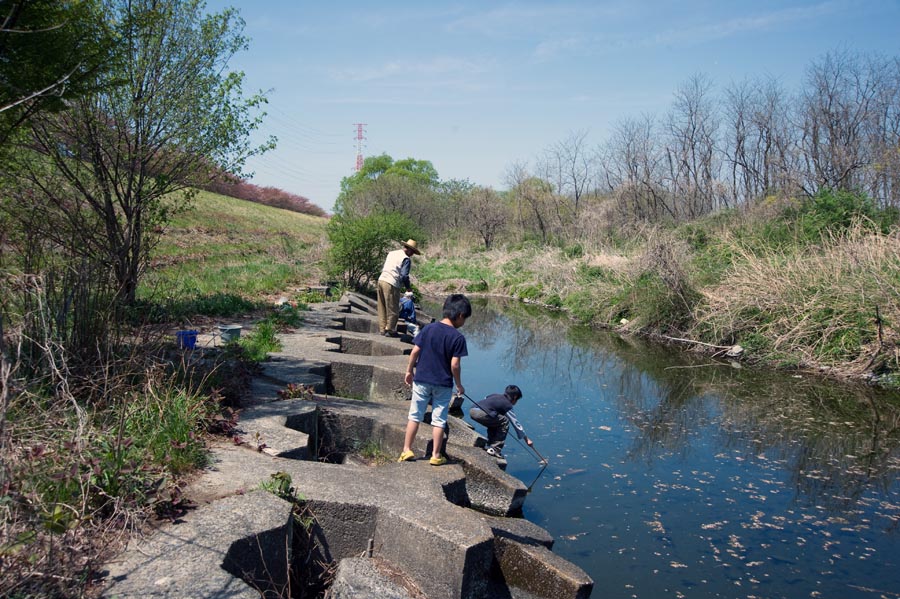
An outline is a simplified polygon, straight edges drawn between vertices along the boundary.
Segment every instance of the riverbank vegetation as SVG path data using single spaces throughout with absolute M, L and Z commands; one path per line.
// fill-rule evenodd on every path
M 808 238 L 791 215 L 795 211 L 784 208 L 781 217 L 730 212 L 672 227 L 647 227 L 634 233 L 623 243 L 585 250 L 582 246 L 554 247 L 528 244 L 487 251 L 461 251 L 452 244 L 429 248 L 436 256 L 418 267 L 420 284 L 433 290 L 502 294 L 564 310 L 581 322 L 683 343 L 693 349 L 723 353 L 740 344 L 745 359 L 782 367 L 813 368 L 843 377 L 878 376 L 883 385 L 894 386 L 897 369 L 897 337 L 893 325 L 900 317 L 897 294 L 900 289 L 900 237 L 896 229 L 861 217 L 840 226 L 827 225 Z
M 592 146 L 585 132 L 571 133 L 530 163 L 513 164 L 502 192 L 460 180 L 442 181 L 428 160 L 368 157 L 361 171 L 343 181 L 332 221 L 207 193 L 223 172 L 239 174 L 246 159 L 271 146 L 250 144 L 266 97 L 242 94 L 240 74 L 227 71 L 227 60 L 246 44 L 236 12 L 207 15 L 198 0 L 131 1 L 93 0 L 66 5 L 42 0 L 10 3 L 10 29 L 0 35 L 8 60 L 0 64 L 3 81 L 16 83 L 0 90 L 0 508 L 0 595 L 85 597 L 106 552 L 150 514 L 174 518 L 185 508 L 180 489 L 186 476 L 204 463 L 207 434 L 234 435 L 235 409 L 254 363 L 275 347 L 278 327 L 295 326 L 309 287 L 334 279 L 356 288 L 369 288 L 388 249 L 409 236 L 423 242 L 426 256 L 417 259 L 412 276 L 422 291 L 502 294 L 563 310 L 579 321 L 638 334 L 689 340 L 692 348 L 743 348 L 746 357 L 780 365 L 817 367 L 897 385 L 900 281 L 897 186 L 900 181 L 900 68 L 898 60 L 836 52 L 811 65 L 805 87 L 791 94 L 772 81 L 747 81 L 714 96 L 711 82 L 698 75 L 677 91 L 669 114 L 619 120 L 608 139 Z M 264 322 L 240 344 L 188 353 L 176 346 L 173 333 L 226 318 Z M 298 203 L 297 198 L 268 195 L 258 201 Z
M 697 74 L 676 90 L 668 113 L 619 119 L 607 139 L 591 145 L 586 131 L 571 133 L 530 162 L 515 163 L 507 171 L 505 192 L 476 186 L 466 181 L 441 181 L 429 163 L 411 159 L 394 162 L 388 155 L 367 159 L 361 173 L 345 180 L 334 212 L 350 228 L 366 221 L 365 235 L 378 236 L 387 215 L 400 214 L 410 223 L 393 237 L 418 236 L 429 244 L 414 270 L 420 284 L 435 290 L 503 294 L 561 309 L 582 322 L 685 343 L 692 348 L 739 353 L 745 358 L 779 366 L 813 368 L 846 377 L 862 377 L 896 387 L 900 368 L 900 266 L 897 262 L 900 166 L 900 59 L 837 50 L 811 63 L 801 89 L 787 90 L 771 78 L 737 82 L 717 91 L 710 79 Z M 331 255 L 332 271 L 346 273 L 355 259 Z M 377 240 L 386 248 L 391 239 L 383 234 Z
M 275 329 L 295 323 L 299 315 L 291 303 L 275 312 L 270 298 L 310 279 L 303 264 L 314 263 L 325 220 L 201 192 L 223 172 L 239 173 L 244 161 L 270 145 L 252 146 L 249 134 L 258 126 L 263 95 L 243 95 L 240 74 L 227 71 L 226 62 L 246 44 L 240 20 L 232 9 L 212 15 L 196 0 L 51 2 L 40 0 L 7 2 L 0 42 L 5 59 L 0 66 L 0 377 L 0 595 L 7 597 L 85 597 L 94 593 L 103 561 L 152 516 L 177 519 L 189 507 L 180 491 L 190 474 L 205 464 L 209 435 L 235 436 L 236 410 L 255 363 L 276 346 Z M 206 319 L 268 316 L 260 327 L 237 342 L 186 352 L 175 343 L 175 330 L 201 328 Z

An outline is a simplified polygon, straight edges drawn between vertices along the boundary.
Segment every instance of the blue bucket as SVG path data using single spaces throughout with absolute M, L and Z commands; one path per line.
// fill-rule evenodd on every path
M 196 344 L 198 331 L 194 330 L 184 330 L 176 332 L 176 340 L 179 348 L 186 349 L 194 349 Z

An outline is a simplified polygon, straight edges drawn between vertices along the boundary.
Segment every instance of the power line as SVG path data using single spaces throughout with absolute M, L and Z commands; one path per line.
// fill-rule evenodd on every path
M 269 123 L 276 130 L 280 137 L 285 135 L 295 139 L 301 139 L 306 140 L 320 146 L 337 146 L 342 145 L 347 142 L 340 142 L 329 136 L 324 136 L 306 131 L 287 120 L 271 115 L 268 119 Z
M 289 125 L 305 132 L 309 135 L 328 138 L 332 138 L 336 141 L 344 138 L 343 134 L 337 133 L 330 133 L 303 123 L 297 120 L 291 115 L 278 108 L 273 107 L 271 111 L 278 114 L 281 116 L 281 120 Z

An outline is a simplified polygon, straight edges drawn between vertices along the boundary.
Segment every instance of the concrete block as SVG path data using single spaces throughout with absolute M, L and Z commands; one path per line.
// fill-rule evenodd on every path
M 482 599 L 485 595 L 492 556 L 492 544 L 489 531 L 478 535 L 463 535 L 445 528 L 449 523 L 417 514 L 409 516 L 392 512 L 379 512 L 375 541 L 378 556 L 402 566 L 403 570 L 430 599 Z M 432 506 L 434 513 L 448 508 Z M 462 521 L 460 529 L 470 529 Z
M 386 564 L 379 567 L 380 560 L 368 558 L 348 558 L 340 561 L 333 584 L 329 591 L 329 598 L 334 599 L 413 599 L 414 597 L 407 588 L 398 582 L 404 575 L 395 569 L 389 570 L 390 566 Z
M 329 363 L 295 359 L 283 353 L 271 353 L 268 360 L 261 363 L 262 375 L 273 384 L 280 384 L 282 388 L 289 384 L 311 386 L 315 393 L 327 393 L 326 378 L 330 370 Z
M 344 397 L 363 399 L 369 397 L 373 368 L 372 364 L 343 360 L 339 353 L 336 360 L 332 364 L 329 385 L 329 392 Z
M 570 562 L 553 553 L 545 545 L 521 543 L 504 536 L 496 536 L 495 541 L 495 556 L 505 582 L 510 586 L 520 588 L 534 595 L 547 599 L 587 599 L 593 590 L 593 580 L 582 570 Z
M 404 379 L 406 366 L 408 358 L 403 357 L 394 368 L 374 366 L 371 372 L 371 383 L 369 401 L 404 405 L 400 402 L 408 402 L 411 397 L 411 388 L 406 386 Z M 408 403 L 404 407 L 405 411 L 409 408 Z
M 184 522 L 163 526 L 152 536 L 140 541 L 140 551 L 127 552 L 122 561 L 111 563 L 109 569 L 109 583 L 102 596 L 111 599 L 134 599 L 152 597 L 209 599 L 275 597 L 287 588 L 292 534 L 291 505 L 266 491 L 255 491 L 242 496 L 234 496 L 200 507 Z

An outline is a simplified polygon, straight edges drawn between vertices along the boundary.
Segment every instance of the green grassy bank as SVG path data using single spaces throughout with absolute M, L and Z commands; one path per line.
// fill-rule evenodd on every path
M 206 192 L 199 192 L 191 211 L 179 215 L 170 223 L 160 243 L 154 251 L 150 269 L 143 278 L 138 294 L 142 301 L 160 311 L 160 319 L 172 321 L 196 315 L 226 316 L 246 311 L 256 304 L 268 305 L 280 296 L 294 294 L 308 286 L 321 284 L 322 262 L 326 246 L 325 219 Z
M 889 387 L 898 387 L 900 367 L 900 236 L 891 214 L 836 216 L 832 207 L 809 208 L 761 206 L 754 212 L 727 212 L 708 219 L 678 226 L 634 229 L 626 241 L 595 249 L 577 245 L 550 247 L 526 244 L 489 251 L 460 251 L 456 244 L 429 248 L 428 257 L 414 271 L 422 285 L 438 293 L 453 291 L 501 294 L 567 311 L 572 317 L 584 323 L 671 340 L 702 351 L 724 351 L 740 344 L 744 359 L 781 367 L 814 369 L 841 377 L 864 378 Z
M 198 194 L 190 211 L 178 215 L 167 228 L 138 289 L 139 302 L 121 322 L 108 321 L 102 294 L 83 305 L 98 316 L 79 321 L 88 351 L 73 350 L 70 343 L 77 328 L 59 316 L 67 294 L 58 293 L 53 277 L 31 277 L 18 271 L 12 262 L 4 265 L 4 336 L 7 361 L 3 362 L 0 425 L 0 595 L 13 598 L 94 596 L 102 583 L 97 573 L 134 530 L 155 519 L 177 518 L 190 507 L 181 490 L 188 477 L 206 463 L 207 447 L 213 434 L 234 443 L 253 442 L 239 438 L 237 406 L 257 363 L 277 347 L 276 332 L 284 326 L 296 326 L 302 318 L 301 310 L 273 308 L 273 299 L 283 295 L 299 305 L 306 298 L 305 287 L 320 284 L 325 220 L 204 192 Z M 205 318 L 248 316 L 258 323 L 235 344 L 186 353 L 175 347 L 173 332 L 189 323 L 201 329 Z

